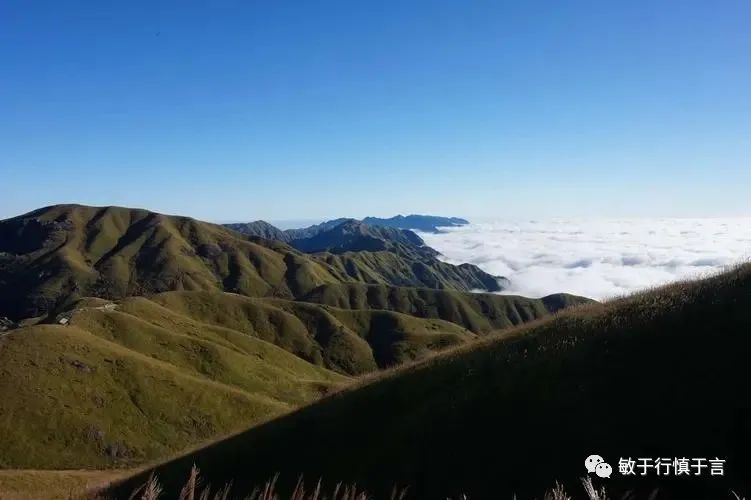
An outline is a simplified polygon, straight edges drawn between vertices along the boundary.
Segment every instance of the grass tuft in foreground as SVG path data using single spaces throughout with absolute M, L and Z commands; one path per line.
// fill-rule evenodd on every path
M 374 498 L 355 484 L 350 485 L 336 484 L 330 494 L 325 492 L 320 478 L 311 489 L 305 483 L 301 475 L 292 491 L 288 496 L 277 490 L 279 474 L 275 475 L 261 487 L 257 487 L 248 495 L 240 497 L 231 496 L 232 483 L 228 483 L 214 492 L 210 485 L 203 485 L 198 467 L 194 465 L 187 481 L 180 492 L 178 500 L 279 500 L 283 499 L 294 500 L 368 500 Z M 660 500 L 659 489 L 654 490 L 642 496 L 637 496 L 631 490 L 619 495 L 610 496 L 604 487 L 597 488 L 589 476 L 581 478 L 582 490 L 578 496 L 571 496 L 560 483 L 556 482 L 554 487 L 548 490 L 543 496 L 543 500 L 638 500 L 642 498 L 646 500 Z M 162 495 L 162 489 L 157 476 L 152 474 L 147 481 L 130 496 L 128 500 L 167 500 Z M 389 496 L 389 500 L 404 500 L 408 498 L 409 488 L 394 486 Z M 732 490 L 728 496 L 734 500 L 746 500 Z M 470 500 L 466 495 L 462 494 L 456 500 Z M 513 500 L 518 500 L 515 494 Z

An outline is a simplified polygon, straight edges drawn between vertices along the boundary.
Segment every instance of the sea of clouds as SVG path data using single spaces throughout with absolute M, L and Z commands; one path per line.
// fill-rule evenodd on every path
M 568 219 L 513 221 L 498 220 L 471 224 L 463 227 L 446 228 L 439 234 L 420 233 L 427 244 L 443 254 L 442 259 L 452 263 L 471 262 L 491 274 L 504 276 L 511 280 L 511 287 L 504 292 L 536 297 L 558 292 L 566 292 L 598 299 L 604 299 L 685 278 L 705 276 L 751 257 L 751 218 L 706 219 L 642 218 L 638 219 Z

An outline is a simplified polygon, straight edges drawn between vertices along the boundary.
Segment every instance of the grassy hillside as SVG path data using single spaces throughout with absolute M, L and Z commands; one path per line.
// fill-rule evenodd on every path
M 311 364 L 270 343 L 235 330 L 203 324 L 177 314 L 143 298 L 131 298 L 114 308 L 89 301 L 71 315 L 69 325 L 36 325 L 13 330 L 0 338 L 0 467 L 55 468 L 99 467 L 139 463 L 172 454 L 198 443 L 256 423 L 309 402 L 347 381 L 345 377 Z
M 255 299 L 232 294 L 201 292 L 169 292 L 152 297 L 153 302 L 203 324 L 215 325 L 257 337 L 280 347 L 313 364 L 323 366 L 341 373 L 354 375 L 368 372 L 425 356 L 433 350 L 459 344 L 475 338 L 475 334 L 460 326 L 440 319 L 421 319 L 391 311 L 371 310 L 350 310 L 280 299 Z M 144 315 L 140 310 L 133 310 L 132 301 L 126 301 L 122 307 L 136 315 Z M 139 304 L 150 303 L 139 299 Z
M 72 300 L 80 296 L 96 296 L 112 298 L 178 289 L 195 290 L 228 290 L 252 296 L 276 295 L 289 297 L 324 283 L 339 281 L 324 267 L 281 243 L 247 241 L 228 229 L 188 218 L 168 216 L 146 211 L 114 207 L 101 208 L 70 205 L 62 205 L 44 209 L 0 223 L 0 309 L 14 317 L 33 316 L 50 309 L 59 301 Z
M 438 252 L 424 245 L 424 241 L 415 233 L 411 231 L 379 226 L 370 226 L 354 220 L 347 220 L 334 227 L 307 238 L 290 240 L 290 244 L 296 248 L 308 252 L 315 252 L 328 251 L 332 253 L 341 253 L 347 251 L 371 251 L 390 250 L 398 252 L 413 253 L 433 258 Z
M 346 277 L 342 282 L 357 282 L 369 284 L 385 284 L 395 286 L 446 289 L 469 292 L 475 290 L 500 291 L 506 280 L 495 277 L 470 264 L 453 265 L 434 259 L 415 259 L 410 255 L 385 251 L 378 252 L 346 252 L 339 254 L 321 253 L 314 256 L 317 261 L 327 264 L 338 274 Z
M 430 352 L 474 340 L 477 335 L 456 324 L 438 319 L 422 319 L 391 311 L 344 309 L 316 304 L 268 298 L 252 298 L 230 293 L 179 291 L 155 295 L 150 299 L 132 296 L 114 303 L 98 298 L 81 299 L 53 320 L 67 324 L 39 324 L 15 329 L 0 338 L 0 467 L 91 467 L 143 463 L 255 423 L 310 402 L 347 381 L 349 376 L 370 372 L 427 356 Z
M 386 251 L 312 255 L 302 253 L 283 243 L 243 236 L 227 228 L 184 217 L 168 216 L 143 210 L 114 207 L 92 207 L 76 205 L 58 205 L 37 210 L 27 214 L 0 222 L 0 315 L 16 319 L 40 315 L 68 304 L 83 296 L 94 296 L 112 299 L 175 290 L 229 291 L 253 297 L 298 298 L 322 285 L 330 283 L 355 282 L 468 290 L 475 288 L 497 289 L 498 283 L 473 265 L 454 266 L 434 259 L 419 259 Z
M 205 480 L 217 485 L 232 480 L 237 494 L 279 472 L 284 489 L 302 473 L 309 477 L 356 483 L 376 494 L 387 494 L 394 483 L 410 485 L 410 498 L 444 498 L 464 492 L 472 499 L 539 495 L 556 480 L 573 483 L 584 474 L 583 459 L 596 452 L 613 464 L 616 472 L 606 486 L 617 491 L 652 489 L 657 479 L 654 475 L 632 479 L 617 475 L 618 457 L 719 457 L 727 460 L 724 477 L 706 475 L 675 480 L 658 478 L 666 498 L 727 498 L 730 486 L 743 494 L 751 486 L 747 472 L 751 464 L 751 394 L 748 389 L 748 360 L 751 355 L 751 266 L 744 266 L 717 277 L 670 286 L 608 303 L 574 309 L 542 322 L 530 324 L 386 374 L 377 379 L 156 468 L 161 481 L 172 492 L 182 484 L 192 463 L 198 463 Z M 127 492 L 145 480 L 145 473 L 122 485 L 121 492 Z
M 96 490 L 127 474 L 129 470 L 121 469 L 115 470 L 66 470 L 62 471 L 42 470 L 0 470 L 0 497 L 4 500 L 56 500 L 91 499 L 91 491 Z
M 593 302 L 592 300 L 568 294 L 555 294 L 538 299 L 534 299 L 517 296 L 480 293 L 465 293 L 448 290 L 441 290 L 422 288 L 395 287 L 380 285 L 368 285 L 356 283 L 343 283 L 322 285 L 305 296 L 302 300 L 348 309 L 377 309 L 394 311 L 422 318 L 439 318 L 462 326 L 476 333 L 485 333 L 545 317 L 564 308 Z

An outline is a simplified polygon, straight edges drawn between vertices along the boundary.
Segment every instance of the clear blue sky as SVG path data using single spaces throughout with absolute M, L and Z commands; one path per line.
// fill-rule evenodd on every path
M 135 206 L 218 221 L 376 215 L 413 212 L 455 215 L 749 215 L 751 206 L 751 1 L 694 0 L 560 1 L 302 1 L 62 1 L 5 0 L 0 3 L 0 219 L 46 205 L 64 202 Z

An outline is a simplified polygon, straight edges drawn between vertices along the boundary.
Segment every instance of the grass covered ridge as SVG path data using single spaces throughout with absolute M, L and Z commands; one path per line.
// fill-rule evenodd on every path
M 356 375 L 384 368 L 427 355 L 432 350 L 462 343 L 477 337 L 472 332 L 456 324 L 438 319 L 422 319 L 391 311 L 373 310 L 351 310 L 280 299 L 256 299 L 233 294 L 202 292 L 167 292 L 153 297 L 151 301 L 125 299 L 122 307 L 137 316 L 145 313 L 134 306 L 155 303 L 200 323 L 226 328 L 256 337 L 278 346 L 309 362 L 345 374 Z
M 243 332 L 197 322 L 141 297 L 126 300 L 114 310 L 88 306 L 73 312 L 68 325 L 38 325 L 20 328 L 0 337 L 0 467 L 54 468 L 99 467 L 139 463 L 167 456 L 185 448 L 273 417 L 313 400 L 347 381 L 346 377 L 307 362 L 277 346 Z
M 387 495 L 393 484 L 410 484 L 410 498 L 445 498 L 465 494 L 474 499 L 542 495 L 544 488 L 559 479 L 581 477 L 584 457 L 597 452 L 613 464 L 620 457 L 719 457 L 727 460 L 725 476 L 676 481 L 660 477 L 659 487 L 677 498 L 727 497 L 729 489 L 748 491 L 751 441 L 751 394 L 748 390 L 748 360 L 751 355 L 751 266 L 745 265 L 715 277 L 668 286 L 604 304 L 573 309 L 547 320 L 523 326 L 395 370 L 278 419 L 154 468 L 167 492 L 178 492 L 193 463 L 199 465 L 205 480 L 217 485 L 233 480 L 233 491 L 239 494 L 279 472 L 282 478 L 336 477 L 346 483 L 356 483 L 378 497 Z M 615 475 L 607 484 L 619 491 L 653 489 L 655 476 L 629 482 Z M 148 471 L 123 483 L 115 492 L 129 492 L 147 479 Z M 281 489 L 295 486 L 282 482 Z
M 370 285 L 358 283 L 338 283 L 323 285 L 310 292 L 302 300 L 313 302 L 346 309 L 376 309 L 393 311 L 422 318 L 439 318 L 462 326 L 478 334 L 486 333 L 542 318 L 568 307 L 595 302 L 585 298 L 568 294 L 554 294 L 538 299 L 509 295 L 501 295 L 485 293 L 465 293 L 452 290 L 443 290 L 424 288 L 395 287 L 382 285 Z

